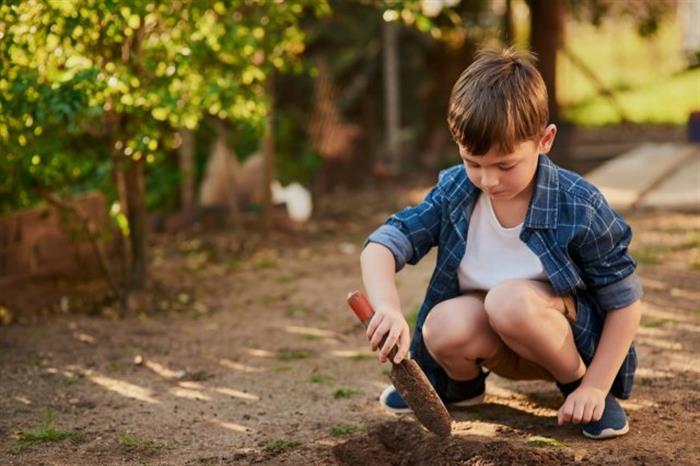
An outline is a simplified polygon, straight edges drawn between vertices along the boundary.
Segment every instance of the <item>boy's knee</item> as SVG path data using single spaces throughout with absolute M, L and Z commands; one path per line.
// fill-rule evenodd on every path
M 528 325 L 536 321 L 537 306 L 535 302 L 537 297 L 533 289 L 523 280 L 508 280 L 492 288 L 487 294 L 484 301 L 484 308 L 491 325 L 497 332 L 510 334 L 519 332 Z
M 427 316 L 423 325 L 423 342 L 430 353 L 437 359 L 448 359 L 455 356 L 463 358 L 474 359 L 482 356 L 488 337 L 482 334 L 484 326 L 488 327 L 488 321 L 485 315 L 469 311 L 460 307 L 461 303 L 447 301 L 437 305 Z M 454 311 L 461 314 L 459 318 L 455 318 Z M 465 318 L 465 312 L 470 317 Z M 453 308 L 458 305 L 458 309 Z
M 470 342 L 476 335 L 477 329 L 468 324 L 457 325 L 451 320 L 444 303 L 435 307 L 428 315 L 422 329 L 423 339 L 426 346 L 429 351 L 435 358 L 448 357 L 457 353 L 464 354 L 468 349 Z

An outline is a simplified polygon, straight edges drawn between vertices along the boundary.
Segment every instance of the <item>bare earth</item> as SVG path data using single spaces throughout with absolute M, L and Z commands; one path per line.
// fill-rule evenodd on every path
M 221 464 L 516 465 L 605 464 L 637 465 L 700 464 L 700 363 L 700 218 L 695 214 L 640 214 L 628 217 L 636 231 L 634 246 L 645 288 L 644 315 L 637 341 L 641 364 L 633 397 L 625 403 L 632 431 L 621 439 L 599 442 L 584 439 L 576 426 L 557 427 L 555 414 L 562 400 L 553 383 L 513 382 L 491 375 L 488 380 L 485 405 L 452 411 L 454 436 L 444 441 L 422 429 L 411 416 L 400 417 L 383 412 L 376 399 L 388 381 L 387 371 L 370 352 L 361 326 L 343 302 L 348 292 L 360 286 L 358 256 L 363 237 L 392 211 L 420 194 L 403 187 L 329 198 L 320 208 L 320 216 L 303 233 L 274 235 L 272 244 L 241 260 L 234 260 L 235 240 L 224 233 L 155 239 L 152 293 L 142 298 L 144 311 L 119 320 L 108 307 L 95 317 L 73 312 L 58 312 L 46 317 L 21 319 L 23 309 L 13 308 L 9 293 L 1 300 L 21 321 L 0 329 L 0 465 L 131 464 L 217 465 Z M 420 303 L 435 260 L 433 256 L 399 274 L 399 286 L 406 314 L 413 314 Z M 53 429 L 74 434 L 63 440 L 31 443 L 21 441 L 45 423 L 47 409 L 54 413 Z M 24 296 L 51 296 L 50 291 L 28 287 L 13 291 Z M 71 288 L 57 291 L 69 297 L 59 307 L 69 311 L 77 301 Z

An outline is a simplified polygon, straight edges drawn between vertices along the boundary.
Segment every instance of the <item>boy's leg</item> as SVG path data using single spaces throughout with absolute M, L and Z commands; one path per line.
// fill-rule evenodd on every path
M 484 293 L 474 293 L 444 301 L 433 308 L 428 315 L 422 329 L 425 346 L 434 359 L 440 364 L 451 379 L 456 380 L 471 380 L 481 374 L 481 369 L 476 360 L 488 359 L 493 356 L 503 344 L 498 336 L 491 328 L 483 303 Z
M 578 380 L 585 374 L 586 368 L 575 345 L 571 325 L 565 316 L 566 310 L 563 299 L 556 295 L 549 284 L 526 280 L 510 280 L 498 285 L 488 292 L 484 301 L 484 306 L 490 325 L 507 346 L 524 359 L 535 362 L 548 370 L 559 383 L 568 383 Z
M 477 359 L 487 359 L 505 346 L 489 326 L 488 319 L 483 306 L 484 293 L 476 293 L 445 301 L 434 307 L 428 315 L 422 329 L 425 346 L 433 357 L 445 370 L 450 378 L 442 396 L 445 403 L 454 406 L 469 406 L 483 402 L 485 390 L 485 374 L 477 363 Z M 411 411 L 393 386 L 388 386 L 380 396 L 380 403 L 387 409 L 397 414 Z

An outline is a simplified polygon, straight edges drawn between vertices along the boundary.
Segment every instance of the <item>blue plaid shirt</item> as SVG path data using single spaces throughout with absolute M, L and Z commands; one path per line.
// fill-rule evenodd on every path
M 601 336 L 607 310 L 625 307 L 642 297 L 642 287 L 635 270 L 636 264 L 627 251 L 632 235 L 631 229 L 607 203 L 600 191 L 577 174 L 557 166 L 548 157 L 541 155 L 538 161 L 535 190 L 519 237 L 541 260 L 546 274 L 555 292 L 560 295 L 571 294 L 576 298 L 577 313 L 573 328 L 576 345 L 586 365 L 591 363 Z M 418 315 L 410 349 L 413 356 L 426 373 L 436 382 L 436 388 L 439 392 L 447 379 L 446 374 L 425 349 L 422 336 L 422 327 L 428 313 L 439 303 L 460 295 L 457 270 L 465 252 L 469 220 L 480 190 L 471 183 L 463 166 L 459 165 L 440 172 L 438 182 L 420 205 L 408 208 L 391 216 L 386 223 L 371 234 L 366 241 L 382 244 L 393 252 L 397 273 L 406 264 L 415 264 L 434 247 L 438 246 L 437 264 L 429 284 L 426 296 Z M 635 349 L 632 345 L 612 385 L 612 393 L 619 398 L 629 399 L 637 362 Z

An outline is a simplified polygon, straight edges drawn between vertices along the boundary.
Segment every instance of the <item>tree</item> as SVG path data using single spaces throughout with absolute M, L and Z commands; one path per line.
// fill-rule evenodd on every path
M 130 244 L 131 263 L 127 283 L 130 288 L 142 288 L 146 282 L 148 258 L 145 197 L 146 167 L 168 157 L 183 139 L 173 137 L 180 129 L 193 130 L 209 115 L 234 123 L 254 123 L 262 135 L 266 123 L 267 99 L 265 90 L 268 75 L 275 69 L 285 70 L 298 64 L 296 58 L 304 49 L 304 35 L 298 23 L 306 10 L 318 15 L 328 11 L 326 2 L 311 0 L 252 0 L 155 2 L 148 0 L 62 2 L 57 0 L 33 0 L 0 6 L 0 137 L 3 155 L 2 164 L 22 193 L 15 198 L 14 206 L 36 202 L 30 186 L 38 184 L 53 191 L 65 191 L 84 166 L 87 171 L 111 169 L 119 201 L 115 210 Z M 82 154 L 76 142 L 90 141 L 92 148 Z

